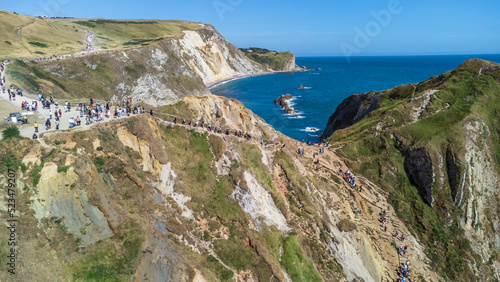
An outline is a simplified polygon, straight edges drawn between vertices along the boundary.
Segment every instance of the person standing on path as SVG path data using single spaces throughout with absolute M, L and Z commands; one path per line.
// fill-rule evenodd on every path
M 38 133 L 38 123 L 35 121 L 34 123 L 35 133 Z

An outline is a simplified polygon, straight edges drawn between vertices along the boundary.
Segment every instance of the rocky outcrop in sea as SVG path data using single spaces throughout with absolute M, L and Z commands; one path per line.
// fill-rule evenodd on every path
M 285 110 L 286 114 L 296 114 L 299 112 L 291 108 L 290 107 L 289 103 L 286 101 L 293 99 L 292 95 L 291 94 L 287 94 L 279 97 L 274 100 L 274 103 L 279 105 Z

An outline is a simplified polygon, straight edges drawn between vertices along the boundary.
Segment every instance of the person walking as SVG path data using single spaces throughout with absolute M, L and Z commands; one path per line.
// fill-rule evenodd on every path
M 34 123 L 35 133 L 38 133 L 38 123 L 35 121 Z

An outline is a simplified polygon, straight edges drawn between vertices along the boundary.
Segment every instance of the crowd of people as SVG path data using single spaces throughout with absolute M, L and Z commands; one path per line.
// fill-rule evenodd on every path
M 405 257 L 409 251 L 408 246 L 403 244 L 406 240 L 405 236 L 397 231 L 391 236 L 395 239 L 401 242 L 399 246 L 394 241 L 393 244 L 397 252 L 399 257 Z M 357 185 L 356 181 L 356 177 L 348 170 L 344 173 L 340 167 L 337 174 L 352 188 L 356 190 L 361 193 L 363 189 L 361 185 Z M 397 267 L 396 273 L 398 277 L 397 282 L 409 282 L 411 281 L 409 277 L 411 273 L 409 267 L 410 261 L 408 260 Z M 379 218 L 380 226 L 383 232 L 387 232 L 388 229 L 387 224 L 388 223 L 386 210 L 382 210 L 379 214 Z M 362 212 L 353 203 L 352 210 L 356 216 Z M 379 198 L 372 204 L 376 205 L 380 202 Z M 413 281 L 416 281 L 416 278 L 414 277 Z
M 186 118 L 182 118 L 181 125 L 186 126 L 190 128 L 200 128 L 205 129 L 206 127 L 207 132 L 212 132 L 218 134 L 233 135 L 240 138 L 248 140 L 249 140 L 253 139 L 250 133 L 243 132 L 240 130 L 236 130 L 227 128 L 224 130 L 220 125 L 213 127 L 212 128 L 212 124 L 205 125 L 205 123 L 202 119 L 201 121 L 197 120 L 193 122 L 191 118 L 188 123 Z M 177 125 L 179 120 L 181 119 L 176 116 L 174 116 L 173 121 L 172 121 L 174 125 Z M 263 140 L 262 139 L 261 144 L 262 145 L 263 144 Z M 268 142 L 269 144 L 269 139 Z

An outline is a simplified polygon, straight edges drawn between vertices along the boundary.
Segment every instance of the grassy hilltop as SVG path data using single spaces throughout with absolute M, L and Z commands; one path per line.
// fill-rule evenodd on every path
M 158 21 L 129 20 L 77 19 L 42 19 L 0 11 L 0 24 L 3 28 L 0 32 L 0 48 L 1 52 L 0 59 L 29 58 L 49 57 L 53 55 L 65 55 L 80 52 L 86 48 L 86 29 L 95 34 L 97 49 L 112 50 L 122 50 L 151 44 L 165 38 L 183 36 L 183 30 L 196 30 L 200 28 L 200 24 L 191 22 L 158 20 Z
M 290 52 L 278 52 L 266 49 L 260 48 L 253 47 L 249 48 L 240 48 L 240 50 L 250 59 L 264 66 L 269 69 L 276 70 L 284 70 L 288 62 L 295 56 Z

